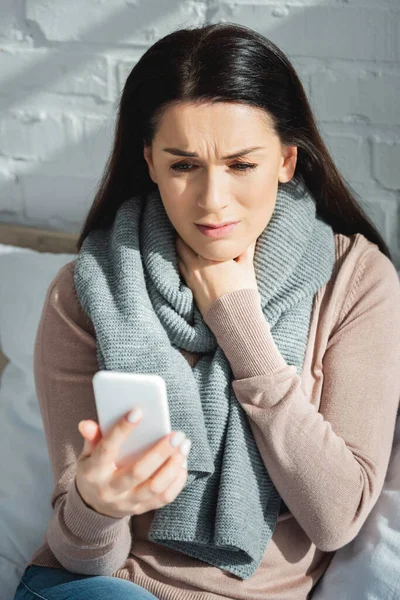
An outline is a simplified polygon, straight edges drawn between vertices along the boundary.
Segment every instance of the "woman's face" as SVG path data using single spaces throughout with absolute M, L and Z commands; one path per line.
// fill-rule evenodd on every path
M 178 234 L 196 253 L 210 260 L 224 261 L 236 258 L 257 238 L 269 223 L 275 207 L 278 183 L 290 181 L 295 171 L 297 156 L 297 146 L 282 146 L 263 110 L 243 104 L 227 103 L 205 104 L 182 103 L 171 105 L 164 113 L 159 128 L 151 146 L 144 148 L 144 156 L 147 162 L 151 179 L 157 184 L 166 213 Z M 218 223 L 238 220 L 237 225 L 229 235 L 214 238 L 204 235 L 195 223 Z M 195 157 L 185 157 L 184 152 L 196 153 Z M 251 147 L 260 147 L 245 154 L 244 150 Z M 236 158 L 226 157 L 239 152 L 240 156 Z

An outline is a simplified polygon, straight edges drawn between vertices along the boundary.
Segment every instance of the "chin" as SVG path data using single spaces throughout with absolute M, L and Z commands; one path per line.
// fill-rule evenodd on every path
M 231 260 L 235 260 L 240 255 L 240 251 L 234 252 L 235 253 L 230 252 L 222 253 L 214 253 L 210 252 L 204 253 L 200 251 L 198 254 L 203 257 L 209 260 L 217 262 L 225 262 Z

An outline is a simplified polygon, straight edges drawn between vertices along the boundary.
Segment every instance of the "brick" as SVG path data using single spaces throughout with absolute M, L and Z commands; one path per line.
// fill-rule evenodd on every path
M 80 116 L 76 115 L 68 115 L 65 119 L 69 142 L 68 146 L 63 147 L 60 153 L 54 156 L 49 166 L 53 175 L 74 175 L 79 174 L 80 177 L 87 177 L 96 179 L 100 179 L 105 167 L 106 162 L 112 148 L 114 133 L 114 121 L 111 117 L 107 120 L 93 115 Z
M 388 244 L 391 251 L 394 255 L 393 257 L 396 261 L 397 251 L 400 251 L 400 235 L 399 237 L 400 229 L 399 230 L 400 222 L 399 218 L 400 214 L 400 206 L 398 198 L 382 198 L 381 204 L 385 212 L 387 224 L 386 227 L 386 235 L 385 240 Z M 398 267 L 400 270 L 400 263 Z
M 11 40 L 15 40 L 18 36 L 18 32 L 19 28 L 18 26 L 17 7 L 15 0 L 2 0 L 0 4 L 0 38 Z
M 0 153 L 19 159 L 40 161 L 40 165 L 44 165 L 53 176 L 75 175 L 79 173 L 79 177 L 100 178 L 111 150 L 114 132 L 114 122 L 111 118 L 107 120 L 94 116 L 89 115 L 80 117 L 73 115 L 62 115 L 54 118 L 45 114 L 36 116 L 23 113 L 19 119 L 8 117 L 0 126 Z
M 392 8 L 399 9 L 399 0 L 346 0 L 347 5 L 353 5 L 370 7 L 381 8 Z
M 357 199 L 361 207 L 372 221 L 386 242 L 389 243 L 392 238 L 392 222 L 396 219 L 395 208 L 395 199 L 392 193 L 369 187 L 355 181 L 351 186 L 358 196 Z
M 311 97 L 314 110 L 318 119 L 326 121 L 341 120 L 345 122 L 352 122 L 399 125 L 400 119 L 400 77 L 399 73 L 349 70 L 351 72 L 328 71 L 318 72 L 311 75 Z
M 54 176 L 42 167 L 38 167 L 38 172 L 26 173 L 20 176 L 25 202 L 25 214 L 29 220 L 42 222 L 52 226 L 64 221 L 75 223 L 80 222 L 85 218 L 89 207 L 93 202 L 95 186 L 97 182 L 92 179 L 76 176 Z
M 0 166 L 0 214 L 10 213 L 14 215 L 21 214 L 23 207 L 23 199 L 22 188 L 15 173 L 12 168 L 7 166 L 5 163 Z
M 102 2 L 98 0 L 70 0 L 66 2 L 62 0 L 27 0 L 26 9 L 27 18 L 36 23 L 48 40 L 53 41 L 76 41 L 94 43 L 104 43 L 116 45 L 141 43 L 147 46 L 150 40 L 155 40 L 175 29 L 183 27 L 204 24 L 206 8 L 206 2 L 186 0 L 176 3 L 158 3 L 156 15 L 154 3 L 149 3 L 144 0 L 131 1 L 121 0 L 113 0 L 113 2 Z
M 396 141 L 388 142 L 380 140 L 378 136 L 374 136 L 372 143 L 372 156 L 373 174 L 376 179 L 385 187 L 392 190 L 400 190 L 400 140 Z
M 380 202 L 376 201 L 368 200 L 364 197 L 360 202 L 361 206 L 375 225 L 379 232 L 386 241 L 388 238 L 388 221 L 386 212 L 384 208 Z
M 393 257 L 399 271 L 399 277 L 400 275 L 400 195 L 398 195 L 396 199 L 391 203 L 391 209 L 389 217 L 389 243 L 390 249 L 393 253 L 395 257 Z
M 355 181 L 366 182 L 370 177 L 370 162 L 369 147 L 367 141 L 360 136 L 348 134 L 328 132 L 324 132 L 324 140 L 334 160 L 336 166 L 347 181 Z
M 116 69 L 116 74 L 117 84 L 119 92 L 122 92 L 124 86 L 127 78 L 137 61 L 138 60 L 133 61 L 129 60 L 122 60 L 117 62 Z
M 43 48 L 37 49 L 21 50 L 17 49 L 0 51 L 0 96 L 4 98 L 11 98 L 12 105 L 27 101 L 27 95 L 32 96 L 46 92 L 53 94 L 94 96 L 104 100 L 108 100 L 108 66 L 106 58 L 99 55 L 91 54 L 81 50 L 64 50 L 56 51 L 52 49 Z
M 29 113 L 25 111 L 18 111 L 17 116 L 8 115 L 0 124 L 0 153 L 6 156 L 21 159 L 50 159 L 53 154 L 60 148 L 64 147 L 68 142 L 62 117 L 53 117 L 45 113 Z
M 393 21 L 400 22 L 400 15 L 376 7 L 356 6 L 306 6 L 284 5 L 267 3 L 263 5 L 256 4 L 228 3 L 221 0 L 210 16 L 210 22 L 229 21 L 246 25 L 258 31 L 279 46 L 287 54 L 323 58 L 347 58 L 365 60 L 375 60 L 394 61 L 398 58 Z
M 307 97 L 309 98 L 311 92 L 310 73 L 315 71 L 315 67 L 311 66 L 308 58 L 300 57 L 288 57 L 294 68 L 304 88 Z

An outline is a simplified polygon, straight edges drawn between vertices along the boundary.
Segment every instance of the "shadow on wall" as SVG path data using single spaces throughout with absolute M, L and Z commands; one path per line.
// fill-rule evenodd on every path
M 120 9 L 101 7 L 102 12 L 109 11 L 107 20 L 83 31 L 78 30 L 79 18 L 74 21 L 72 4 L 70 24 L 63 25 L 65 41 L 49 41 L 50 34 L 39 26 L 33 19 L 41 8 L 33 3 L 27 7 L 30 27 L 36 46 L 31 50 L 39 55 L 36 63 L 32 65 L 31 57 L 21 69 L 21 53 L 0 53 L 0 108 L 4 117 L 0 132 L 0 153 L 12 160 L 14 173 L 0 173 L 0 197 L 5 208 L 0 214 L 2 220 L 78 232 L 92 201 L 112 145 L 117 101 L 129 71 L 147 48 L 158 38 L 175 29 L 225 21 L 244 23 L 272 39 L 290 56 L 304 57 L 304 64 L 318 52 L 318 59 L 345 58 L 350 38 L 354 37 L 351 24 L 356 14 L 352 8 L 315 6 L 282 8 L 263 6 L 245 7 L 201 2 L 190 4 L 177 0 L 166 2 L 151 0 L 139 3 L 121 1 Z M 316 38 L 304 34 L 321 20 L 321 10 L 330 9 L 336 20 L 343 17 L 343 10 L 348 10 L 351 18 L 347 24 L 338 25 L 346 43 L 338 45 L 330 22 L 325 32 Z M 371 44 L 367 35 L 354 39 L 354 59 L 387 59 L 391 51 Z M 361 199 L 363 206 L 382 234 L 387 239 L 388 217 L 379 205 L 374 205 Z M 307 74 L 303 81 L 311 106 L 312 101 Z M 356 97 L 350 112 L 363 112 Z M 53 12 L 56 19 L 59 8 L 54 7 Z M 91 7 L 82 10 L 87 14 Z M 21 143 L 25 136 L 27 143 Z
M 166 31 L 162 35 L 176 28 L 204 24 L 204 19 L 187 18 L 182 20 L 182 0 L 170 0 L 167 4 L 156 0 L 147 0 L 136 7 L 134 3 L 114 12 L 106 21 L 80 34 L 77 42 L 57 43 L 49 42 L 35 23 L 33 38 L 45 53 L 33 66 L 31 58 L 24 69 L 15 75 L 22 60 L 12 52 L 0 57 L 0 110 L 9 120 L 3 118 L 3 128 L 16 118 L 22 137 L 24 127 L 37 127 L 38 156 L 28 150 L 11 153 L 9 147 L 3 149 L 8 157 L 19 161 L 12 180 L 0 181 L 0 198 L 12 197 L 11 210 L 2 212 L 2 221 L 12 212 L 11 222 L 24 222 L 33 226 L 35 221 L 50 226 L 65 228 L 66 222 L 79 226 L 93 200 L 95 188 L 102 174 L 113 140 L 116 104 L 119 99 L 119 91 L 113 89 L 113 77 L 108 80 L 108 66 L 104 70 L 104 78 L 94 75 L 95 83 L 83 80 L 74 94 L 74 78 L 89 66 L 84 75 L 89 75 L 91 66 L 95 74 L 98 61 L 103 61 L 109 49 L 121 49 L 119 55 L 129 58 L 129 69 L 124 69 L 119 82 L 121 89 L 130 70 L 141 55 L 155 40 L 147 38 L 157 36 L 158 22 Z M 51 135 L 55 126 L 55 111 L 60 115 L 59 136 Z M 47 132 L 49 138 L 43 154 L 39 138 Z M 79 98 L 92 100 L 92 109 L 86 104 L 79 110 Z M 16 134 L 9 130 L 10 147 Z M 135 39 L 136 48 L 132 48 L 132 42 L 123 42 L 127 39 Z M 35 208 L 36 200 L 41 203 Z M 154 24 L 154 14 L 158 20 Z

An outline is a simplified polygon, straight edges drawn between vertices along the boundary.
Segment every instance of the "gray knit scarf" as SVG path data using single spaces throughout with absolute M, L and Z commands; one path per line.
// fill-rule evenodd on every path
M 121 205 L 112 224 L 107 230 L 92 230 L 85 240 L 76 261 L 75 283 L 79 301 L 95 327 L 99 369 L 158 374 L 166 380 L 171 426 L 172 430 L 183 430 L 193 443 L 188 460 L 188 478 L 184 488 L 173 502 L 155 511 L 148 539 L 220 568 L 243 579 L 251 577 L 259 566 L 276 525 L 282 501 L 267 471 L 256 444 L 245 412 L 236 398 L 231 384 L 233 377 L 229 362 L 195 304 L 192 292 L 185 284 L 178 270 L 175 245 L 176 231 L 167 216 L 158 189 L 143 197 L 132 197 Z M 301 176 L 297 176 L 287 183 L 279 183 L 275 208 L 269 223 L 257 240 L 254 257 L 254 265 L 263 314 L 269 324 L 274 341 L 288 365 L 295 365 L 299 376 L 302 372 L 314 295 L 331 278 L 334 262 L 334 236 L 332 228 L 316 214 L 316 205 Z M 179 349 L 203 354 L 192 369 Z

